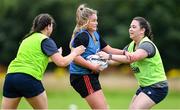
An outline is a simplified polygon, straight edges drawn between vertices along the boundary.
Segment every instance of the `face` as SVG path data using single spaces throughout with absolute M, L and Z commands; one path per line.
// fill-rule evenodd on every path
M 98 22 L 97 21 L 97 15 L 95 14 L 91 14 L 93 15 L 89 16 L 89 22 L 87 28 L 89 31 L 96 31 L 97 29 Z
M 141 29 L 140 26 L 139 22 L 136 20 L 132 20 L 132 22 L 131 22 L 129 30 L 130 38 L 134 39 L 135 38 L 142 36 L 144 36 L 144 28 Z

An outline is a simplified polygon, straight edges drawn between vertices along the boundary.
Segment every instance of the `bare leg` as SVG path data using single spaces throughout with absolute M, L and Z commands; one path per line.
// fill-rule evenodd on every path
M 131 104 L 130 109 L 131 110 L 147 109 L 146 110 L 153 108 L 151 107 L 155 105 L 155 102 L 146 95 L 146 94 L 142 92 L 137 96 L 136 97 L 133 103 Z
M 26 99 L 29 103 L 34 109 L 48 109 L 48 104 L 46 92 L 45 91 L 43 92 L 37 96 L 30 98 L 26 98 Z
M 96 93 L 91 94 L 85 98 L 85 99 L 88 103 L 91 108 L 94 109 L 100 109 L 107 110 L 108 108 L 104 95 L 102 91 L 103 90 L 99 90 L 95 92 Z
M 130 103 L 129 108 L 131 108 L 132 104 L 133 104 L 135 99 L 136 99 L 136 97 L 138 96 L 134 95 Z
M 3 97 L 2 100 L 2 109 L 17 109 L 19 103 L 21 99 L 21 97 L 15 98 L 11 98 Z

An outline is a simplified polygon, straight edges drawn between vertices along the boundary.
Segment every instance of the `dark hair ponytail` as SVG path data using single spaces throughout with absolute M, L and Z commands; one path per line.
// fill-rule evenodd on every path
M 42 31 L 44 28 L 52 23 L 53 24 L 53 28 L 55 28 L 55 21 L 52 16 L 46 13 L 42 13 L 44 14 L 40 14 L 34 18 L 30 33 L 28 33 L 25 37 L 25 38 L 33 34 L 33 33 Z

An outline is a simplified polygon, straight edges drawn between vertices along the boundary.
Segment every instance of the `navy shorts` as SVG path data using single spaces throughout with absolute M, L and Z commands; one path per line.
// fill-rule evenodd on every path
M 101 85 L 100 85 L 99 81 L 98 77 L 99 79 L 99 74 L 91 74 L 81 75 L 71 74 L 70 77 L 70 82 L 72 87 L 80 94 L 82 98 L 84 98 L 93 93 L 101 89 Z
M 23 73 L 8 73 L 6 76 L 4 83 L 3 90 L 3 96 L 6 97 L 11 98 L 22 97 L 29 98 L 39 95 L 41 93 L 45 90 L 40 80 L 38 80 L 31 76 L 27 74 Z
M 145 93 L 145 94 L 151 98 L 156 104 L 160 102 L 167 96 L 168 92 L 168 86 L 160 87 L 148 86 L 146 87 L 141 87 L 136 91 L 136 95 L 137 95 L 141 92 Z

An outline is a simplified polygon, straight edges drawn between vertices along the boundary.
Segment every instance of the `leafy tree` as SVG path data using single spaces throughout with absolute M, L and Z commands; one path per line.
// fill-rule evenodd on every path
M 0 7 L 2 7 L 0 11 L 0 60 L 0 64 L 7 65 L 15 56 L 20 43 L 25 35 L 30 31 L 32 21 L 34 17 L 40 13 L 49 13 L 55 18 L 57 25 L 56 29 L 51 37 L 56 41 L 57 45 L 63 47 L 63 54 L 67 55 L 70 51 L 68 47 L 72 32 L 75 26 L 75 18 L 76 10 L 79 4 L 85 3 L 89 6 L 98 11 L 98 30 L 101 35 L 105 40 L 109 44 L 114 47 L 120 48 L 124 48 L 131 40 L 128 33 L 129 26 L 133 17 L 137 16 L 141 16 L 146 18 L 150 23 L 152 27 L 154 36 L 154 41 L 160 51 L 166 70 L 173 68 L 180 68 L 180 62 L 177 62 L 179 58 L 180 54 L 180 39 L 179 35 L 180 23 L 179 18 L 180 20 L 180 8 L 178 5 L 180 0 L 170 0 L 166 1 L 162 0 L 28 0 L 30 1 L 22 0 L 0 0 Z

